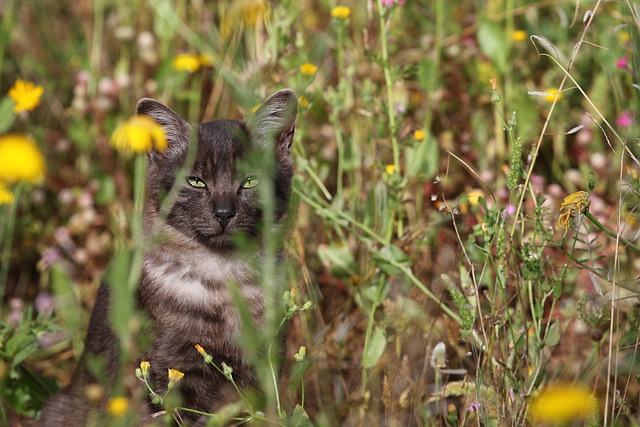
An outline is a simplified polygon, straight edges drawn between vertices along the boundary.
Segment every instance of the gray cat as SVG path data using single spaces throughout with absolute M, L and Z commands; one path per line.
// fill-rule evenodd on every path
M 232 281 L 244 297 L 250 312 L 259 328 L 264 325 L 265 296 L 250 256 L 238 257 L 237 238 L 241 236 L 256 246 L 253 258 L 259 257 L 262 236 L 263 210 L 259 195 L 259 185 L 272 185 L 274 198 L 273 215 L 275 224 L 282 224 L 288 209 L 294 165 L 290 153 L 295 127 L 297 99 L 293 90 L 284 89 L 270 96 L 246 122 L 231 120 L 218 120 L 200 124 L 194 160 L 183 182 L 176 182 L 180 170 L 188 162 L 190 125 L 165 105 L 150 99 L 142 99 L 137 106 L 137 114 L 147 114 L 164 128 L 170 147 L 164 152 L 151 152 L 148 157 L 147 182 L 147 201 L 145 207 L 145 239 L 149 249 L 145 252 L 138 294 L 138 306 L 151 319 L 151 344 L 142 359 L 150 362 L 149 379 L 160 395 L 166 391 L 168 367 L 186 374 L 178 385 L 183 407 L 210 412 L 239 398 L 229 381 L 204 361 L 193 345 L 200 344 L 219 366 L 223 362 L 232 367 L 234 380 L 242 389 L 257 386 L 257 379 L 237 341 L 242 328 L 227 286 Z M 50 399 L 43 408 L 40 419 L 41 426 L 85 426 L 89 412 L 85 394 L 86 386 L 97 381 L 89 372 L 87 360 L 98 357 L 104 364 L 104 372 L 113 376 L 107 382 L 114 382 L 119 369 L 118 339 L 109 326 L 109 287 L 103 284 L 99 290 L 87 333 L 85 350 L 70 386 Z M 176 199 L 165 218 L 160 213 L 163 199 L 176 184 L 178 188 Z M 199 415 L 185 411 L 180 414 L 189 424 L 203 424 L 206 420 Z M 251 159 L 258 158 L 274 161 L 270 168 L 251 167 Z M 139 411 L 143 421 L 159 408 L 150 406 Z

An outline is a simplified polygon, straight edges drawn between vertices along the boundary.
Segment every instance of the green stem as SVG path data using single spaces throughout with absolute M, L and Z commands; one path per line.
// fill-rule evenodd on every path
M 11 249 L 15 227 L 16 212 L 22 188 L 22 184 L 19 183 L 14 190 L 13 197 L 14 199 L 10 206 L 7 221 L 6 231 L 2 236 L 2 253 L 0 269 L 0 314 L 3 313 L 5 292 L 6 288 L 10 262 Z
M 628 247 L 639 253 L 640 253 L 640 248 L 621 236 L 610 229 L 604 225 L 588 211 L 586 211 L 582 214 L 587 218 L 597 227 L 613 238 L 617 239 Z
M 132 243 L 134 247 L 132 264 L 129 272 L 128 289 L 133 290 L 137 286 L 140 276 L 143 258 L 142 226 L 143 220 L 145 192 L 146 153 L 138 153 L 135 155 L 134 172 L 134 208 L 131 225 Z

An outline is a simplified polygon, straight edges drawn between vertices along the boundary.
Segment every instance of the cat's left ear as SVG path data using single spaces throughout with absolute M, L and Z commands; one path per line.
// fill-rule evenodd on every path
M 284 89 L 275 93 L 266 100 L 248 120 L 248 125 L 254 142 L 261 146 L 266 147 L 274 143 L 276 151 L 281 153 L 285 152 L 289 154 L 293 141 L 297 111 L 298 100 L 295 92 L 291 89 Z

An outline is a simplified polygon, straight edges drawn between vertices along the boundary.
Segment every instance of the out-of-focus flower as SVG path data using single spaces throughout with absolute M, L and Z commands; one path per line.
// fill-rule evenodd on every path
M 212 67 L 214 64 L 214 59 L 212 55 L 208 54 L 200 54 L 198 57 L 201 66 L 204 67 Z
M 385 168 L 385 172 L 389 175 L 393 175 L 395 172 L 396 168 L 395 164 L 387 164 Z
M 344 20 L 345 20 L 350 16 L 351 10 L 349 7 L 345 6 L 335 6 L 331 11 L 331 16 L 337 19 Z
M 532 401 L 529 410 L 529 415 L 534 423 L 545 423 L 565 425 L 580 420 L 591 420 L 597 415 L 598 405 L 595 396 L 586 388 L 579 386 L 559 384 L 557 385 L 551 385 L 543 389 Z
M 516 42 L 521 42 L 527 39 L 527 35 L 526 31 L 520 30 L 516 30 L 512 32 L 512 40 Z
M 308 63 L 303 63 L 300 67 L 300 72 L 305 76 L 310 77 L 314 76 L 317 71 L 318 67 L 316 65 L 306 62 Z
M 43 92 L 43 87 L 37 86 L 32 82 L 29 81 L 17 80 L 14 85 L 14 86 L 9 89 L 8 96 L 15 102 L 14 111 L 16 113 L 33 110 L 37 106 L 39 105 L 41 96 Z
M 111 144 L 117 149 L 122 151 L 147 152 L 154 148 L 161 152 L 167 150 L 167 141 L 165 133 L 162 127 L 151 118 L 144 115 L 139 115 L 131 118 L 117 128 L 111 138 Z
M 416 141 L 420 141 L 424 140 L 425 136 L 426 136 L 424 131 L 420 129 L 416 130 L 415 130 L 413 134 L 414 138 Z
M 479 190 L 471 190 L 467 195 L 468 201 L 470 205 L 474 206 L 479 204 L 479 199 L 484 196 L 483 192 Z
M 24 136 L 15 134 L 0 135 L 0 180 L 8 183 L 22 181 L 31 182 L 35 183 L 41 181 L 44 175 L 46 169 L 45 160 L 36 144 L 30 139 Z
M 405 0 L 381 0 L 382 3 L 385 7 L 390 8 L 394 6 L 394 4 L 397 4 L 399 6 L 403 6 L 405 2 Z
M 178 54 L 172 62 L 172 67 L 176 70 L 181 71 L 185 71 L 191 73 L 197 72 L 200 68 L 201 64 L 200 60 L 199 55 L 189 54 Z
M 50 292 L 42 291 L 36 297 L 34 301 L 34 306 L 37 312 L 41 314 L 48 315 L 52 314 L 54 307 L 53 297 Z
M 555 88 L 551 88 L 546 90 L 547 95 L 544 96 L 544 98 L 547 102 L 552 103 L 556 100 L 560 100 L 562 97 L 564 95 Z
M 220 29 L 221 34 L 224 39 L 228 39 L 232 35 L 234 30 L 242 27 L 240 24 L 241 22 L 245 27 L 254 28 L 259 24 L 268 20 L 270 15 L 270 9 L 267 1 L 263 0 L 235 0 L 231 5 L 221 22 Z
M 119 418 L 123 417 L 126 414 L 129 407 L 129 400 L 125 397 L 116 397 L 109 400 L 107 404 L 107 411 L 112 417 Z
M 616 67 L 625 69 L 629 67 L 628 61 L 628 57 L 627 56 L 623 56 L 616 61 Z
M 620 42 L 624 43 L 628 42 L 631 38 L 629 31 L 625 30 L 623 31 L 622 31 L 618 34 L 618 38 L 620 41 Z
M 479 402 L 472 402 L 469 406 L 468 411 L 471 412 L 478 412 L 479 408 L 481 407 L 481 403 Z
M 169 368 L 168 371 L 168 381 L 169 379 L 168 388 L 170 389 L 184 377 L 184 373 L 181 372 L 175 369 Z
M 310 103 L 309 99 L 307 98 L 303 95 L 302 95 L 298 97 L 298 103 L 299 107 L 304 108 L 308 107 Z
M 9 204 L 13 203 L 14 199 L 14 197 L 12 193 L 8 190 L 4 184 L 0 182 L 0 205 Z
M 629 111 L 624 111 L 616 120 L 616 125 L 617 125 L 621 127 L 631 127 L 633 122 L 633 117 Z
M 558 220 L 558 227 L 565 229 L 563 236 L 565 236 L 570 226 L 570 218 L 575 213 L 581 213 L 590 207 L 590 199 L 588 193 L 584 191 L 579 191 L 566 196 L 561 204 L 560 211 L 561 213 Z

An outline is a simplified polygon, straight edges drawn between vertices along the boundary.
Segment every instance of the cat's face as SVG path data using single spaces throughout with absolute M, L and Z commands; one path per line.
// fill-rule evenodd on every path
M 197 241 L 213 250 L 224 251 L 232 249 L 240 236 L 256 241 L 262 236 L 263 206 L 261 195 L 261 186 L 270 186 L 274 196 L 273 205 L 275 221 L 279 222 L 286 212 L 290 193 L 293 170 L 291 157 L 289 152 L 294 132 L 296 98 L 292 91 L 281 91 L 270 97 L 247 123 L 229 120 L 219 120 L 199 124 L 198 142 L 193 161 L 189 162 L 189 125 L 165 106 L 153 100 L 143 100 L 138 105 L 138 113 L 149 115 L 161 124 L 168 136 L 169 150 L 165 153 L 152 153 L 149 157 L 148 182 L 150 211 L 157 216 L 163 196 L 169 193 L 174 185 L 177 191 L 177 197 L 165 220 L 167 224 L 184 235 Z M 177 173 L 184 168 L 184 175 Z

